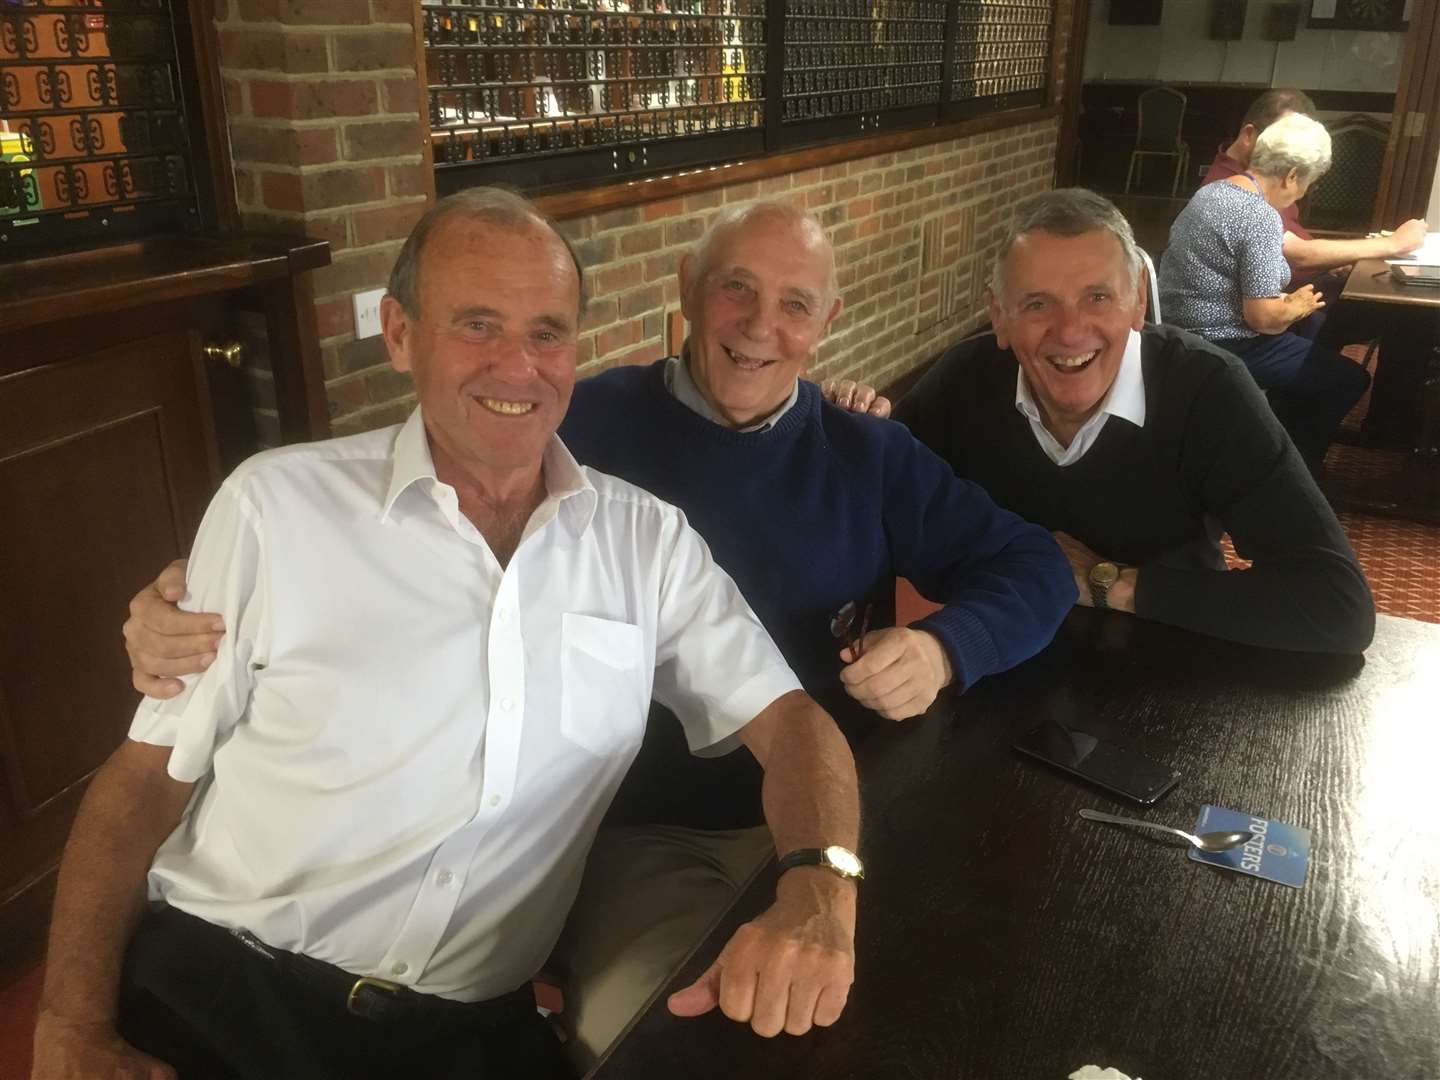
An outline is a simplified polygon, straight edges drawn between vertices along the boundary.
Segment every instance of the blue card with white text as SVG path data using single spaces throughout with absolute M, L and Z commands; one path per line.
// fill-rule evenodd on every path
M 1311 831 L 1302 827 L 1203 803 L 1194 829 L 1196 833 L 1214 831 L 1250 831 L 1253 835 L 1253 841 L 1225 852 L 1205 853 L 1192 848 L 1188 854 L 1193 861 L 1201 862 L 1298 888 L 1305 883 L 1311 844 Z

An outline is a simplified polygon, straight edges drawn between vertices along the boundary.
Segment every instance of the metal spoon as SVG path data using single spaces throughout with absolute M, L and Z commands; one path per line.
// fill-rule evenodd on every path
M 1248 831 L 1211 831 L 1196 835 L 1177 828 L 1132 818 L 1109 814 L 1082 808 L 1078 815 L 1089 820 L 1129 825 L 1177 835 L 1202 851 L 1214 853 L 1226 851 L 1254 840 L 1254 834 Z

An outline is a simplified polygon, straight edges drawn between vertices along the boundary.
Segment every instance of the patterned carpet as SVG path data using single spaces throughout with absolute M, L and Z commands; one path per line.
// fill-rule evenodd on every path
M 1361 513 L 1342 512 L 1338 515 L 1372 588 L 1378 612 L 1440 624 L 1440 527 Z M 1331 447 L 1325 462 L 1325 478 L 1352 487 L 1379 482 L 1395 474 L 1404 464 L 1407 451 L 1370 449 L 1341 442 Z M 1346 420 L 1344 438 L 1356 437 L 1369 404 L 1368 391 Z M 1357 362 L 1363 360 L 1364 346 L 1351 346 L 1342 351 Z M 1226 557 L 1232 566 L 1247 565 L 1236 557 L 1226 538 Z

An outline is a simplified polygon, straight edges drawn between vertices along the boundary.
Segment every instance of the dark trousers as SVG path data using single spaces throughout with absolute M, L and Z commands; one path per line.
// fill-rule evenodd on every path
M 1368 372 L 1327 346 L 1288 332 L 1219 342 L 1243 361 L 1260 388 L 1266 391 L 1274 414 L 1290 436 L 1313 475 L 1318 474 L 1327 449 L 1343 421 L 1370 383 Z
M 182 1080 L 342 1080 L 389 1077 L 482 1080 L 560 1080 L 568 1076 L 556 1039 L 530 997 L 528 1008 L 513 994 L 501 1003 L 458 1004 L 437 999 L 402 1019 L 374 1020 L 349 1013 L 343 992 L 333 993 L 293 976 L 281 961 L 267 958 L 225 930 L 170 908 L 162 908 L 144 918 L 128 949 L 121 982 L 119 1031 L 134 1046 L 175 1066 Z

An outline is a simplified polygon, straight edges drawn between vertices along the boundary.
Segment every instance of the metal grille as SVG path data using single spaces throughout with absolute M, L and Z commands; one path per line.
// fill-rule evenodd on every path
M 940 100 L 947 15 L 947 0 L 786 0 L 784 29 L 785 55 L 783 121 L 794 122 L 935 104 Z
M 40 242 L 47 247 L 68 236 L 127 231 L 142 220 L 148 229 L 168 218 L 182 221 L 196 210 L 184 112 L 180 97 L 174 36 L 168 0 L 0 0 L 0 240 L 9 248 Z
M 429 110 L 437 165 L 521 158 L 762 128 L 764 122 L 765 0 L 662 0 L 624 5 L 607 0 L 553 0 L 541 7 L 515 1 L 426 0 L 424 15 Z
M 1048 79 L 1054 0 L 958 0 L 957 32 L 951 80 L 950 101 L 963 102 L 1045 90 Z

